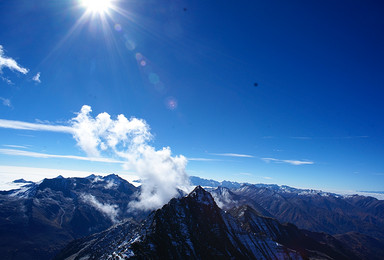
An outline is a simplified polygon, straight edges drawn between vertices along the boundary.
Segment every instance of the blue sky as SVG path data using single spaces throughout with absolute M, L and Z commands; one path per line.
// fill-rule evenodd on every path
M 384 87 L 384 5 L 378 1 L 124 1 L 115 1 L 107 12 L 100 14 L 90 12 L 80 1 L 16 0 L 2 0 L 0 4 L 0 138 L 0 167 L 13 166 L 106 173 L 137 174 L 134 170 L 117 161 L 125 160 L 109 148 L 93 156 L 86 147 L 79 144 L 80 136 L 57 127 L 73 127 L 73 120 L 85 104 L 93 109 L 89 114 L 92 118 L 103 112 L 108 113 L 114 121 L 119 114 L 144 120 L 152 135 L 147 144 L 159 152 L 164 146 L 172 149 L 172 158 L 182 155 L 189 159 L 185 169 L 188 174 L 212 179 L 284 184 L 296 187 L 384 191 L 384 134 L 383 107 Z M 95 157 L 109 158 L 107 162 L 89 161 Z M 16 127 L 24 123 L 33 123 L 28 126 Z

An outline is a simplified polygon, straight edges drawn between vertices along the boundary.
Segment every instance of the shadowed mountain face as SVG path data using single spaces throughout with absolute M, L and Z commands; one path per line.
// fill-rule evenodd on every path
M 233 206 L 247 204 L 251 206 L 263 215 L 267 216 L 271 216 L 277 219 L 281 222 L 287 222 L 295 224 L 300 228 L 318 232 L 323 232 L 331 234 L 340 234 L 352 231 L 357 232 L 374 237 L 384 242 L 384 201 L 378 200 L 374 198 L 355 195 L 346 197 L 330 193 L 318 191 L 297 189 L 285 186 L 269 185 L 244 185 L 239 188 L 231 189 L 220 187 L 211 192 L 220 207 L 227 210 Z
M 244 205 L 230 210 L 228 212 L 241 223 L 241 227 L 248 232 L 262 236 L 266 236 L 270 237 L 275 241 L 287 247 L 300 253 L 303 258 L 317 259 L 321 259 L 326 256 L 332 259 L 359 259 L 348 246 L 344 245 L 339 241 L 333 237 L 327 234 L 307 231 L 299 229 L 294 224 L 280 224 L 276 219 L 264 217 L 248 205 Z
M 112 257 L 118 258 L 149 259 L 297 259 L 359 259 L 347 249 L 342 247 L 338 248 L 340 243 L 335 239 L 325 246 L 312 237 L 326 235 L 316 233 L 308 234 L 292 225 L 282 225 L 275 219 L 263 217 L 250 207 L 246 206 L 232 209 L 228 214 L 218 207 L 210 194 L 198 186 L 194 191 L 187 196 L 179 199 L 173 199 L 160 209 L 151 213 L 147 219 L 133 227 L 131 221 L 117 225 L 105 231 L 70 243 L 55 259 L 108 259 Z M 300 243 L 306 239 L 310 241 L 305 244 Z M 132 228 L 131 232 L 127 231 Z
M 133 216 L 128 211 L 128 203 L 132 200 L 132 196 L 138 189 L 116 175 L 101 177 L 91 175 L 86 178 L 65 178 L 59 177 L 52 179 L 45 179 L 39 184 L 30 183 L 18 190 L 8 191 L 2 191 L 0 197 L 0 253 L 3 259 L 49 259 L 73 239 L 99 232 L 127 217 Z
M 346 245 L 348 245 L 355 254 L 360 258 L 366 260 L 380 260 L 384 259 L 384 242 L 363 234 L 358 233 L 354 232 L 347 232 L 349 233 L 338 235 L 334 235 L 337 239 Z

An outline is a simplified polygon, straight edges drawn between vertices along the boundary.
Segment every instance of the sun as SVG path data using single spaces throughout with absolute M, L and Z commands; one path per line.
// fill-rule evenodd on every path
M 112 6 L 112 0 L 80 0 L 83 7 L 84 6 L 87 10 L 88 12 L 102 14 L 108 11 Z

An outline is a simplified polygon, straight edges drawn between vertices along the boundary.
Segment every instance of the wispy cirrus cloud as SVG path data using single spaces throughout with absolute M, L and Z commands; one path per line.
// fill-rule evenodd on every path
M 9 107 L 12 107 L 11 102 L 10 100 L 2 97 L 0 97 L 0 102 L 1 100 L 2 105 Z
M 41 131 L 45 131 L 58 132 L 74 134 L 74 130 L 72 127 L 60 125 L 40 124 L 35 123 L 31 123 L 19 121 L 0 119 L 0 128 L 5 128 L 22 130 Z
M 28 147 L 29 145 L 17 145 L 5 144 L 1 146 L 13 148 L 25 149 L 29 149 L 29 147 Z
M 268 163 L 272 162 L 277 163 L 285 163 L 293 165 L 310 165 L 315 163 L 311 161 L 295 160 L 284 160 L 273 158 L 260 158 L 264 161 Z
M 249 158 L 255 158 L 253 157 L 255 156 L 246 154 L 230 153 L 209 153 L 212 155 L 222 156 L 233 157 Z
M 195 158 L 191 157 L 193 158 L 188 157 L 187 160 L 190 161 L 221 161 L 217 159 L 205 158 Z
M 39 72 L 31 79 L 34 81 L 38 83 L 41 83 L 40 77 L 41 73 Z
M 0 77 L 4 82 L 5 82 L 10 85 L 13 85 L 13 82 L 9 79 L 5 77 L 1 76 Z
M 17 156 L 22 156 L 38 158 L 52 158 L 69 159 L 98 162 L 113 163 L 120 163 L 122 164 L 126 162 L 124 161 L 114 160 L 114 159 L 102 157 L 86 157 L 71 155 L 62 155 L 50 154 L 34 152 L 22 150 L 14 149 L 0 149 L 0 154 L 10 155 Z
M 27 74 L 29 70 L 28 69 L 21 66 L 12 58 L 8 57 L 6 57 L 4 53 L 3 47 L 4 46 L 0 45 L 0 73 L 2 73 L 2 69 L 5 68 L 7 68 L 13 71 L 17 71 L 23 74 Z

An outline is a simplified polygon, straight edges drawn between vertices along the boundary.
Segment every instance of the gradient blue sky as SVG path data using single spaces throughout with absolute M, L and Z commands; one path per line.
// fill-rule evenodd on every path
M 0 42 L 2 53 L 0 63 L 0 119 L 49 125 L 66 125 L 84 105 L 92 106 L 93 116 L 106 111 L 113 119 L 119 114 L 144 119 L 150 126 L 154 138 L 151 144 L 158 149 L 168 145 L 175 155 L 182 154 L 188 158 L 187 172 L 192 175 L 213 179 L 284 184 L 292 186 L 323 189 L 384 190 L 384 4 L 380 1 L 168 1 L 115 1 L 115 9 L 102 16 L 85 14 L 86 9 L 75 0 L 1 0 L 0 5 Z M 87 157 L 70 134 L 60 132 L 20 130 L 5 126 L 3 121 L 0 130 L 0 166 L 16 166 L 127 174 L 118 163 L 105 163 L 65 158 L 44 158 L 47 154 Z M 4 64 L 5 60 L 16 62 L 17 66 Z

